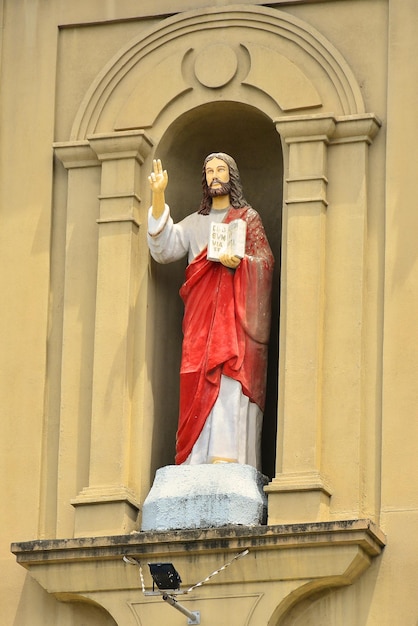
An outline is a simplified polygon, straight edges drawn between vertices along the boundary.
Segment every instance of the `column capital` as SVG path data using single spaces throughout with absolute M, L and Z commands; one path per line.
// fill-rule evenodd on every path
M 319 141 L 323 141 L 327 143 L 341 143 L 357 141 L 364 141 L 370 145 L 382 125 L 381 120 L 373 113 L 363 113 L 361 114 L 342 116 L 337 116 L 326 114 L 320 114 L 296 116 L 285 116 L 273 119 L 277 131 L 284 139 L 288 143 Z
M 125 131 L 112 133 L 102 133 L 88 136 L 88 142 L 100 161 L 106 161 L 132 158 L 142 164 L 152 148 L 153 142 L 148 134 L 144 130 Z
M 321 141 L 328 143 L 335 131 L 336 121 L 334 115 L 318 114 L 316 115 L 290 116 L 279 117 L 273 120 L 277 131 L 284 139 L 288 143 L 300 142 Z
M 338 143 L 355 142 L 359 142 L 363 141 L 370 145 L 377 134 L 382 124 L 381 120 L 375 115 L 371 113 L 367 114 L 352 115 L 341 117 L 337 117 L 334 136 L 332 138 L 332 144 Z
M 87 167 L 91 167 L 100 165 L 97 155 L 93 150 L 87 140 L 79 140 L 81 141 L 55 142 L 53 145 L 55 155 L 62 163 L 66 169 L 80 168 Z

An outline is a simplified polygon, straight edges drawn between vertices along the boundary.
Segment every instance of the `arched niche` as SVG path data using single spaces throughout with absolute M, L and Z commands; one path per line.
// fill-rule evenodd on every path
M 272 304 L 272 326 L 269 350 L 269 363 L 266 407 L 263 430 L 263 472 L 270 477 L 274 476 L 275 444 L 277 413 L 278 348 L 280 278 L 283 161 L 280 138 L 268 117 L 254 107 L 234 102 L 213 102 L 196 108 L 180 116 L 167 130 L 155 150 L 155 155 L 162 160 L 169 173 L 169 183 L 166 200 L 171 207 L 174 221 L 178 221 L 198 208 L 200 203 L 202 190 L 201 183 L 203 159 L 211 152 L 223 151 L 234 156 L 239 168 L 246 198 L 261 215 L 275 259 Z M 185 260 L 168 266 L 162 266 L 153 262 L 151 274 L 156 286 L 156 304 L 158 336 L 154 353 L 158 355 L 153 374 L 157 401 L 156 416 L 164 416 L 164 420 L 172 425 L 177 422 L 178 392 L 178 376 L 181 342 L 181 322 L 183 310 L 178 291 L 184 277 Z M 161 388 L 170 389 L 170 398 L 158 392 Z
M 101 167 L 101 184 L 93 203 L 100 199 L 97 294 L 93 366 L 90 466 L 90 483 L 72 503 L 83 513 L 76 534 L 97 533 L 100 501 L 116 512 L 111 527 L 135 527 L 141 500 L 146 494 L 158 465 L 171 463 L 176 422 L 175 380 L 162 381 L 162 365 L 178 369 L 156 350 L 157 330 L 168 333 L 171 327 L 165 323 L 166 309 L 179 319 L 181 302 L 159 306 L 163 271 L 149 264 L 145 224 L 150 195 L 147 179 L 154 156 L 162 157 L 174 181 L 167 194 L 177 219 L 196 208 L 200 192 L 200 170 L 203 158 L 212 148 L 228 151 L 237 158 L 248 199 L 263 215 L 276 256 L 281 244 L 281 293 L 279 383 L 274 371 L 272 388 L 278 385 L 279 417 L 275 468 L 273 451 L 267 452 L 265 472 L 275 475 L 269 489 L 269 522 L 277 523 L 302 516 L 305 521 L 328 519 L 332 489 L 322 475 L 322 453 L 328 425 L 333 423 L 332 412 L 324 418 L 323 407 L 332 392 L 333 359 L 346 359 L 358 392 L 350 396 L 340 438 L 342 442 L 352 427 L 351 414 L 357 415 L 356 429 L 360 437 L 362 413 L 362 374 L 356 363 L 363 352 L 362 307 L 366 247 L 367 193 L 352 196 L 350 189 L 363 189 L 367 178 L 367 151 L 381 123 L 373 114 L 365 112 L 361 91 L 351 69 L 334 46 L 309 25 L 288 14 L 268 8 L 239 6 L 190 11 L 170 17 L 129 43 L 113 57 L 93 81 L 74 120 L 70 140 L 56 146 L 57 155 L 74 174 L 69 176 L 69 204 L 72 200 L 71 181 L 91 180 L 90 169 Z M 348 356 L 343 344 L 328 350 L 327 339 L 339 325 L 336 316 L 326 318 L 325 295 L 329 263 L 341 267 L 347 284 L 359 286 L 355 295 L 356 311 L 344 329 L 353 347 Z M 347 206 L 357 218 L 343 223 L 359 253 L 345 256 L 344 247 L 332 245 L 333 261 L 326 248 L 337 234 Z M 333 188 L 333 231 L 327 231 L 328 187 Z M 327 291 L 327 302 L 340 302 L 346 292 L 339 293 L 340 280 Z M 185 204 L 182 181 L 192 180 L 196 186 Z M 179 330 L 174 343 L 164 342 L 178 364 Z M 353 485 L 360 484 L 355 473 L 362 460 L 353 450 Z M 339 159 L 328 180 L 328 162 L 331 152 Z M 268 418 L 267 440 L 274 439 L 274 419 Z M 164 413 L 166 395 L 170 395 L 170 420 Z M 330 376 L 325 390 L 323 371 L 328 365 Z M 109 385 L 109 372 L 117 372 L 116 384 Z M 343 163 L 353 164 L 348 173 Z M 124 303 L 115 311 L 114 303 Z

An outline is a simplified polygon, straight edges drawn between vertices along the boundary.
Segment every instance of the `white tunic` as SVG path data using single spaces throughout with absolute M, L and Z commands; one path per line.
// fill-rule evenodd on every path
M 218 397 L 192 450 L 184 464 L 198 464 L 218 462 L 235 462 L 252 465 L 260 470 L 260 455 L 262 419 L 263 415 L 258 406 L 242 393 L 241 383 L 226 376 L 222 376 Z M 191 214 L 175 225 L 166 204 L 164 212 L 158 220 L 154 219 L 150 208 L 148 218 L 148 243 L 152 257 L 159 263 L 168 263 L 187 256 L 189 264 L 207 246 L 211 221 L 221 222 L 229 209 L 221 211 L 213 210 L 207 216 L 196 213 Z

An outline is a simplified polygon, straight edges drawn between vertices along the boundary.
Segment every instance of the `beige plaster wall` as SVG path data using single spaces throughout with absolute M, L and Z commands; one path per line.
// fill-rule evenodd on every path
M 60 456 L 67 452 L 58 448 L 60 396 L 65 224 L 65 205 L 60 190 L 65 184 L 65 173 L 57 169 L 56 196 L 52 195 L 53 160 L 52 142 L 66 140 L 79 103 L 93 78 L 125 42 L 170 13 L 206 6 L 206 1 L 162 1 L 143 0 L 140 5 L 134 0 L 25 1 L 2 0 L 0 119 L 0 483 L 4 501 L 0 510 L 0 596 L 4 626 L 65 626 L 111 624 L 115 622 L 99 608 L 59 603 L 40 588 L 15 561 L 9 550 L 9 542 L 54 536 L 57 527 L 71 529 L 72 506 L 57 506 L 57 495 L 67 481 L 83 486 L 87 469 L 79 465 L 72 476 L 55 475 Z M 285 623 L 298 625 L 417 626 L 416 530 L 418 522 L 417 482 L 417 332 L 418 267 L 416 249 L 418 180 L 415 171 L 418 158 L 417 126 L 414 122 L 418 88 L 414 75 L 418 50 L 416 28 L 418 9 L 415 0 L 338 0 L 325 2 L 276 3 L 278 7 L 313 25 L 341 51 L 359 81 L 367 108 L 382 118 L 383 127 L 370 152 L 371 179 L 369 189 L 367 291 L 367 352 L 366 385 L 367 447 L 363 452 L 373 470 L 367 474 L 364 487 L 368 503 L 389 540 L 384 553 L 355 585 L 296 608 Z M 382 481 L 367 478 L 381 474 Z

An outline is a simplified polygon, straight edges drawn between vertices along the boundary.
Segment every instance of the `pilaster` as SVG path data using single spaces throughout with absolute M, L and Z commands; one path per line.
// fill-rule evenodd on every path
M 98 192 L 100 177 L 100 162 L 87 141 L 54 143 L 54 153 L 68 171 L 66 209 L 63 305 L 59 433 L 59 450 L 57 456 L 57 472 L 61 479 L 57 481 L 57 493 L 58 513 L 55 532 L 57 536 L 72 536 L 74 511 L 70 504 L 70 500 L 88 480 L 90 448 L 92 349 L 90 338 L 94 332 L 95 300 L 94 291 L 97 275 L 97 228 L 96 221 L 99 209 Z
M 134 319 L 138 278 L 137 263 L 140 197 L 139 193 L 140 167 L 151 147 L 151 140 L 142 130 L 91 136 L 87 140 L 102 164 L 101 179 L 98 245 L 98 253 L 92 394 L 92 405 L 89 483 L 71 503 L 76 508 L 75 525 L 75 537 L 130 532 L 136 525 L 139 507 L 129 470 L 131 453 L 130 442 L 133 371 Z
M 285 181 L 285 205 L 283 227 L 282 304 L 280 343 L 282 350 L 279 391 L 282 420 L 279 425 L 276 476 L 266 489 L 269 495 L 268 524 L 285 523 L 291 520 L 312 521 L 327 520 L 331 491 L 321 473 L 321 453 L 322 367 L 324 311 L 324 285 L 327 194 L 327 146 L 335 128 L 334 118 L 327 116 L 312 116 L 308 119 L 290 118 L 276 120 L 276 128 L 284 141 Z
M 329 406 L 329 395 L 335 393 L 324 381 L 324 361 L 325 339 L 330 334 L 334 320 L 328 315 L 330 294 L 326 293 L 329 197 L 328 163 L 329 147 L 337 143 L 344 144 L 343 150 L 353 158 L 353 147 L 358 159 L 354 184 L 362 186 L 366 179 L 365 151 L 380 126 L 373 115 L 360 115 L 341 118 L 327 115 L 305 116 L 276 119 L 276 128 L 283 140 L 285 171 L 285 188 L 283 229 L 282 296 L 280 341 L 281 351 L 279 377 L 279 414 L 276 473 L 272 481 L 265 489 L 268 494 L 268 524 L 325 521 L 330 517 L 333 476 L 323 464 L 323 451 L 329 442 L 323 440 L 330 432 L 324 429 L 324 405 Z M 346 251 L 347 258 L 341 259 L 342 267 L 356 265 L 356 276 L 346 276 L 348 281 L 354 279 L 360 290 L 356 295 L 360 313 L 355 326 L 361 329 L 366 209 L 366 194 L 359 196 L 361 219 L 353 221 L 350 244 Z M 361 413 L 361 353 L 363 349 L 361 332 L 355 331 L 355 353 L 347 357 L 350 376 L 357 378 L 358 408 Z M 361 255 L 353 263 L 350 259 L 350 248 L 360 241 Z M 361 436 L 361 422 L 358 418 L 355 433 L 350 432 L 350 441 L 358 441 Z

